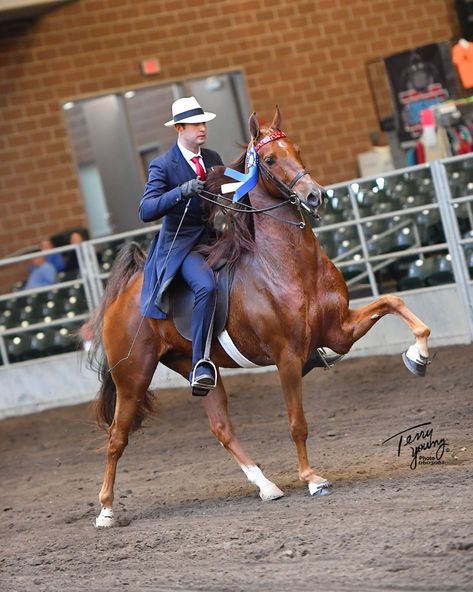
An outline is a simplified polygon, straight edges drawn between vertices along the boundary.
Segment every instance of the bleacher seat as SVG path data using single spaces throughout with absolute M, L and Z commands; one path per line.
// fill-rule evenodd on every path
M 19 319 L 20 323 L 20 326 L 25 327 L 35 323 L 41 322 L 43 318 L 41 314 L 40 308 L 30 305 L 32 304 L 28 304 L 21 310 Z
M 428 270 L 424 260 L 419 258 L 414 261 L 410 262 L 405 276 L 400 278 L 398 281 L 397 289 L 400 291 L 420 288 L 425 286 L 426 277 Z
M 20 320 L 21 308 L 14 306 L 3 311 L 0 315 L 0 325 L 8 329 L 14 328 L 19 326 Z
M 381 200 L 374 203 L 371 208 L 371 215 L 379 215 L 398 210 L 400 209 L 400 203 L 395 200 L 387 200 L 381 201 Z
M 462 204 L 455 203 L 453 207 L 454 207 L 454 211 L 456 216 L 459 230 L 462 235 L 472 229 L 471 225 L 469 211 L 469 204 L 465 203 L 460 203 Z
M 388 229 L 388 222 L 385 218 L 380 220 L 369 221 L 363 224 L 363 229 L 366 239 L 370 239 L 374 235 L 378 235 L 382 233 Z
M 414 247 L 416 243 L 416 238 L 412 228 L 410 225 L 406 225 L 401 229 L 394 233 L 394 243 L 397 250 L 403 250 L 409 248 Z
M 349 196 L 344 188 L 341 189 L 333 190 L 328 191 L 328 198 L 326 204 L 322 222 L 327 223 L 325 219 L 327 214 L 331 214 L 335 222 L 347 220 L 353 217 L 353 213 Z
M 71 318 L 78 315 L 85 313 L 87 310 L 87 302 L 84 294 L 77 293 L 77 295 L 73 295 L 68 297 L 64 303 L 62 309 L 64 316 Z
M 423 245 L 435 244 L 437 242 L 444 242 L 445 238 L 443 232 L 440 220 L 440 215 L 438 209 L 427 209 L 419 212 L 415 215 L 415 219 L 419 232 L 422 246 Z
M 54 334 L 53 347 L 54 352 L 58 354 L 63 353 L 69 352 L 78 350 L 79 342 L 77 335 L 78 326 L 74 325 L 69 325 L 67 326 L 56 327 L 56 330 Z
M 436 255 L 430 258 L 431 267 L 426 276 L 426 286 L 432 286 L 450 283 L 454 283 L 454 277 L 450 253 L 445 255 Z
M 357 227 L 356 225 L 351 225 L 349 226 L 343 226 L 337 229 L 333 234 L 333 239 L 336 244 L 340 243 L 344 240 L 355 241 L 359 241 L 359 237 Z
M 323 249 L 329 258 L 334 258 L 336 255 L 336 246 L 332 234 L 328 232 L 324 232 L 317 235 L 319 241 Z
M 59 289 L 55 288 L 47 292 L 47 299 L 41 307 L 41 312 L 46 323 L 52 320 L 61 318 L 66 315 L 66 310 L 69 299 L 72 299 L 72 302 L 76 302 L 79 298 L 75 296 L 69 296 L 69 287 Z M 81 296 L 80 298 L 86 298 Z
M 42 357 L 54 354 L 54 336 L 56 329 L 55 327 L 50 327 L 39 331 L 35 332 L 32 337 L 31 344 L 31 349 L 34 357 Z
M 346 239 L 337 245 L 336 257 L 342 258 L 337 263 L 348 261 L 351 262 L 346 266 L 340 267 L 340 269 L 346 281 L 347 281 L 365 271 L 365 266 L 363 263 L 357 264 L 356 260 L 361 257 L 361 248 L 351 254 L 344 257 L 344 255 L 356 247 L 359 247 L 359 242 L 356 240 L 350 240 Z
M 12 363 L 18 362 L 30 359 L 32 346 L 31 342 L 32 340 L 31 334 L 24 332 L 11 336 L 9 336 L 5 339 L 9 362 Z

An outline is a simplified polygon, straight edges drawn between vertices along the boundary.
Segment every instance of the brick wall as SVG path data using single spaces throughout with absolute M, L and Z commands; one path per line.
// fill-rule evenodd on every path
M 286 129 L 301 145 L 308 168 L 323 183 L 340 181 L 357 175 L 355 155 L 369 147 L 369 132 L 378 128 L 364 68 L 365 61 L 431 42 L 448 40 L 460 34 L 453 0 L 202 0 L 196 4 L 185 0 L 80 0 L 50 13 L 33 24 L 9 24 L 0 26 L 0 180 L 1 218 L 0 257 L 68 227 L 87 224 L 61 106 L 67 99 L 133 87 L 145 83 L 154 84 L 233 68 L 245 71 L 251 105 L 265 120 L 271 118 L 276 101 L 282 109 Z M 158 55 L 164 69 L 159 77 L 144 80 L 139 71 L 139 60 Z

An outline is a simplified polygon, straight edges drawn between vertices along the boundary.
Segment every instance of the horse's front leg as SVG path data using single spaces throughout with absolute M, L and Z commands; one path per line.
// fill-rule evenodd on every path
M 309 463 L 306 444 L 308 433 L 307 421 L 304 414 L 302 398 L 302 363 L 301 359 L 294 356 L 287 356 L 280 360 L 278 367 L 288 418 L 291 435 L 296 447 L 298 461 L 299 479 L 308 484 L 310 495 L 323 495 L 327 493 L 331 484 L 324 478 L 318 475 L 311 467 Z
M 367 333 L 378 320 L 389 313 L 400 317 L 411 330 L 415 338 L 415 343 L 403 355 L 403 359 L 408 369 L 416 375 L 423 376 L 429 360 L 428 338 L 431 332 L 429 327 L 424 323 L 407 307 L 402 299 L 393 295 L 384 295 L 376 301 L 358 309 L 353 310 L 347 309 L 346 314 L 342 321 L 340 326 L 331 336 L 331 347 L 340 353 L 344 353 L 350 349 L 354 343 Z
M 210 428 L 212 432 L 225 449 L 232 455 L 251 483 L 258 487 L 260 496 L 263 501 L 268 501 L 281 498 L 284 494 L 275 484 L 266 478 L 261 470 L 243 448 L 240 442 L 236 436 L 230 419 L 228 413 L 228 407 L 227 396 L 220 376 L 219 374 L 218 379 L 217 387 L 209 392 L 203 400 L 203 404 L 208 416 Z

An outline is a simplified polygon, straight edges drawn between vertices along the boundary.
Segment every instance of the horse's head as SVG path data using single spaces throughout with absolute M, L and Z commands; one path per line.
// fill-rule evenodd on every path
M 249 127 L 253 144 L 257 152 L 260 172 L 267 191 L 274 197 L 294 198 L 295 203 L 317 216 L 318 207 L 322 205 L 327 196 L 325 191 L 307 172 L 301 159 L 299 147 L 290 140 L 281 130 L 281 115 L 277 105 L 272 123 L 268 129 L 261 129 L 254 112 L 249 119 Z

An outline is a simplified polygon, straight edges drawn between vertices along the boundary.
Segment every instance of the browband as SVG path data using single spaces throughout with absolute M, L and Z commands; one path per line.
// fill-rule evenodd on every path
M 277 130 L 262 138 L 255 146 L 255 150 L 257 151 L 263 146 L 268 143 L 278 139 L 286 137 L 286 135 L 283 131 Z

